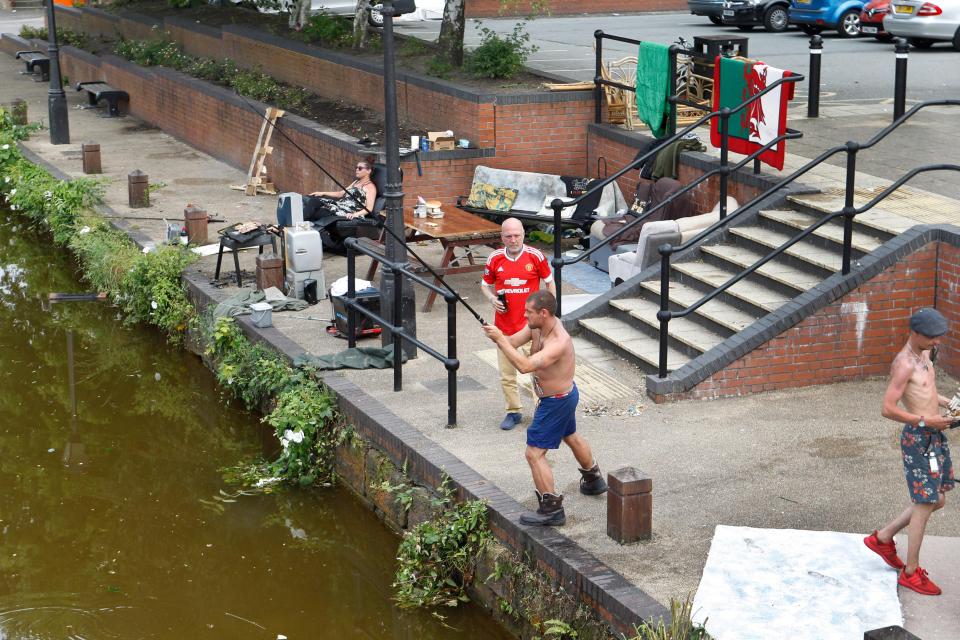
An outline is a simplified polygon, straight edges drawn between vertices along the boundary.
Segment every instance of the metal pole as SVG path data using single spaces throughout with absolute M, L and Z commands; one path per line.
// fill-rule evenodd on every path
M 390 268 L 394 273 L 394 278 L 393 305 L 391 322 L 394 327 L 401 328 L 402 316 L 402 311 L 403 281 L 398 268 L 395 265 Z M 402 391 L 402 359 L 403 341 L 401 335 L 398 331 L 393 331 L 391 334 L 393 348 L 394 386 L 394 392 Z
M 847 155 L 844 214 L 844 228 L 842 270 L 843 275 L 850 274 L 853 218 L 855 214 L 854 207 L 854 198 L 856 163 L 856 156 L 860 147 L 859 143 L 852 141 L 847 141 Z
M 820 84 L 820 76 L 821 62 L 823 47 L 823 38 L 819 35 L 814 35 L 810 37 L 809 46 L 809 52 L 810 56 L 809 67 L 808 107 L 807 118 L 818 118 L 819 112 Z
M 668 341 L 669 322 L 672 315 L 669 308 L 670 258 L 674 248 L 669 244 L 665 244 L 658 247 L 661 254 L 660 289 L 660 309 L 657 314 L 660 326 L 659 335 L 658 377 L 662 379 L 667 376 Z
M 602 121 L 602 111 L 603 89 L 601 84 L 602 76 L 602 48 L 603 30 L 597 30 L 594 32 L 595 42 L 595 73 L 594 82 L 595 86 L 594 90 L 595 106 L 595 123 L 599 125 Z
M 724 108 L 721 110 L 720 133 L 721 137 L 720 174 L 719 216 L 721 220 L 727 216 L 727 203 L 728 175 L 729 171 L 728 162 L 729 130 L 729 120 L 731 113 L 729 108 Z
M 561 225 L 561 211 L 564 203 L 558 198 L 555 198 L 551 203 L 554 216 L 554 239 L 553 244 L 554 252 L 554 256 L 551 260 L 557 295 L 556 296 L 556 317 L 561 317 L 561 307 L 562 291 L 561 274 L 563 263 L 561 245 L 562 228 Z
M 348 239 L 346 243 L 347 251 L 347 277 L 348 281 L 347 298 L 348 303 L 347 306 L 348 347 L 352 349 L 356 347 L 356 313 L 352 303 L 355 301 L 355 289 L 356 257 L 352 239 Z
M 402 206 L 403 198 L 399 161 L 397 102 L 395 75 L 395 52 L 393 28 L 394 7 L 393 0 L 384 0 L 382 9 L 383 21 L 382 36 L 384 59 L 383 67 L 384 73 L 385 139 L 387 180 L 384 193 L 385 201 L 386 223 L 393 232 L 386 240 L 385 257 L 388 262 L 407 265 L 407 251 L 405 243 L 396 239 L 406 237 Z M 404 296 L 395 295 L 393 291 L 403 289 L 396 280 L 400 275 L 393 269 L 381 269 L 381 302 L 383 318 L 394 317 L 391 307 L 395 304 L 400 305 L 403 323 L 395 322 L 394 326 L 405 328 L 409 335 L 416 337 L 416 313 L 413 287 L 406 287 Z M 402 346 L 408 358 L 416 358 L 417 350 L 413 342 L 405 341 Z M 390 330 L 385 330 L 382 335 L 382 343 L 385 347 L 392 339 Z
M 454 428 L 457 424 L 457 372 L 459 365 L 457 359 L 456 298 L 450 294 L 446 296 L 447 305 L 448 359 L 451 363 L 447 364 L 448 374 L 448 428 Z
M 57 41 L 54 4 L 53 0 L 47 0 L 48 54 L 50 62 L 50 68 L 48 100 L 48 114 L 50 131 L 49 135 L 51 144 L 57 145 L 70 143 L 69 125 L 66 100 L 61 75 L 59 59 L 59 49 Z
M 909 46 L 905 38 L 895 38 L 895 84 L 894 107 L 893 119 L 895 120 L 904 114 L 905 109 L 907 74 L 907 69 Z

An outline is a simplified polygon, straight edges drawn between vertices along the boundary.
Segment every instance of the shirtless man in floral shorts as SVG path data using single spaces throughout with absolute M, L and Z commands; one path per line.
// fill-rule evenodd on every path
M 924 595 L 939 595 L 942 591 L 919 565 L 919 554 L 927 521 L 932 513 L 945 505 L 945 492 L 955 487 L 954 476 L 948 443 L 944 433 L 954 418 L 942 416 L 939 409 L 950 406 L 950 400 L 937 393 L 931 350 L 939 346 L 940 338 L 947 332 L 947 320 L 933 308 L 922 308 L 911 317 L 909 338 L 892 363 L 889 383 L 883 401 L 882 416 L 904 424 L 900 442 L 905 473 L 912 504 L 896 519 L 864 539 L 866 546 L 882 557 L 887 564 L 899 571 L 898 584 Z M 906 565 L 897 554 L 893 537 L 905 527 L 908 534 L 908 550 Z

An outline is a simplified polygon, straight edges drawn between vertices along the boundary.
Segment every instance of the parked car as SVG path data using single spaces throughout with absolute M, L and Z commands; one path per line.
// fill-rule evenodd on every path
M 688 0 L 688 8 L 691 14 L 706 17 L 715 25 L 719 25 L 723 24 L 722 19 L 723 4 L 725 0 Z
M 355 15 L 356 9 L 356 0 L 311 0 L 311 12 L 314 13 L 322 12 L 334 15 L 345 15 L 350 16 Z M 368 22 L 371 26 L 379 28 L 383 26 L 382 4 L 376 3 L 371 4 Z
M 906 37 L 913 46 L 920 48 L 928 48 L 938 41 L 951 42 L 954 48 L 960 52 L 960 3 L 956 0 L 935 0 L 935 2 L 927 2 L 920 0 L 892 0 L 889 13 L 883 19 L 885 29 L 892 35 Z
M 871 0 L 864 7 L 860 15 L 860 31 L 862 35 L 869 35 L 880 41 L 886 41 L 890 40 L 894 37 L 884 29 L 883 20 L 889 9 L 890 0 Z
M 735 25 L 739 29 L 745 31 L 753 30 L 754 26 L 761 25 L 769 32 L 781 32 L 787 29 L 789 0 L 723 0 L 722 22 L 726 25 Z
M 863 9 L 864 4 L 863 0 L 791 0 L 790 7 L 788 11 L 788 23 L 797 25 L 804 33 L 811 35 L 820 33 L 826 29 L 835 29 L 841 37 L 856 37 L 860 35 L 860 14 Z

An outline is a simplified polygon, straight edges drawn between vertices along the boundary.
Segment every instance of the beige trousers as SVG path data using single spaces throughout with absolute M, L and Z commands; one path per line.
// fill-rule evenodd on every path
M 502 350 L 498 349 L 498 364 L 499 368 L 501 385 L 505 399 L 507 413 L 517 413 L 521 412 L 522 407 L 517 380 L 518 372 Z M 530 353 L 531 341 L 523 345 L 517 349 L 528 357 Z

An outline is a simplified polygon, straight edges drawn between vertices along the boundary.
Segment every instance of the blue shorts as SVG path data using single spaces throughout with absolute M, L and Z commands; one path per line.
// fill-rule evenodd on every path
M 533 420 L 527 431 L 527 445 L 543 449 L 557 449 L 564 438 L 576 432 L 575 412 L 579 399 L 579 393 L 575 382 L 572 390 L 562 397 L 549 396 L 541 399 L 536 409 Z
M 901 442 L 904 469 L 911 500 L 916 503 L 934 504 L 938 502 L 941 492 L 952 489 L 955 483 L 948 442 L 943 432 L 914 426 L 910 424 L 905 424 L 902 431 Z M 937 471 L 931 471 L 929 454 L 932 451 L 937 458 Z

